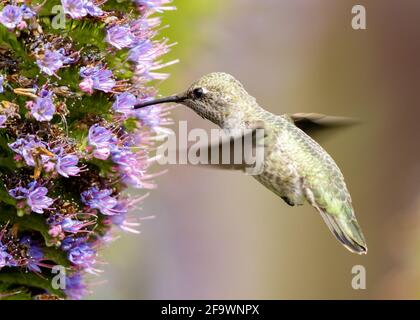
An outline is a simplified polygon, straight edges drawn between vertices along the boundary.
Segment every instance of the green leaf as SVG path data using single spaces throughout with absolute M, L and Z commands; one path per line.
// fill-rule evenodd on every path
M 0 283 L 8 284 L 13 285 L 20 285 L 31 288 L 37 288 L 41 289 L 46 290 L 50 293 L 55 294 L 60 297 L 65 297 L 65 293 L 59 289 L 54 289 L 52 286 L 52 281 L 53 275 L 49 276 L 41 276 L 34 273 L 29 272 L 25 272 L 13 270 L 5 270 L 3 268 L 0 274 Z
M 30 215 L 26 215 L 22 217 L 18 217 L 16 213 L 16 209 L 10 206 L 0 205 L 0 213 L 1 211 L 0 220 L 1 222 L 5 223 L 9 222 L 11 224 L 18 224 L 20 231 L 38 231 L 43 237 L 47 245 L 51 245 L 53 239 L 48 233 L 49 227 L 46 222 L 43 216 L 38 214 L 31 213 Z
M 8 192 L 5 190 L 4 186 L 0 185 L 0 202 L 2 201 L 7 204 L 13 206 L 17 205 L 16 204 L 16 200 L 10 196 Z M 1 205 L 0 203 L 0 207 L 1 209 Z

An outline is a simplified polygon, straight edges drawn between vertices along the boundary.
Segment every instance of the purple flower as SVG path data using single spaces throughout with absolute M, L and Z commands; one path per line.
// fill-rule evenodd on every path
M 135 3 L 140 7 L 144 7 L 148 9 L 153 10 L 157 12 L 161 12 L 165 10 L 175 10 L 175 6 L 167 6 L 168 4 L 172 2 L 172 0 L 135 0 Z
M 65 58 L 62 53 L 61 53 L 57 50 L 58 51 L 53 51 L 46 49 L 43 55 L 40 55 L 36 62 L 39 67 L 41 70 L 43 72 L 50 76 L 55 74 L 55 72 L 63 66 L 63 62 Z
M 13 266 L 16 264 L 14 260 L 12 255 L 7 252 L 7 247 L 5 246 L 0 242 L 0 269 L 6 266 Z
M 118 167 L 122 181 L 127 184 L 133 187 L 138 188 L 143 188 L 144 186 L 142 179 L 145 173 L 145 170 L 147 166 L 147 162 L 139 158 L 139 156 L 127 149 L 117 149 L 112 154 L 112 161 L 119 165 Z
M 34 118 L 39 121 L 49 121 L 52 119 L 56 109 L 53 103 L 51 96 L 51 94 L 47 94 L 45 97 L 41 97 L 37 98 L 35 102 L 32 106 L 31 109 L 31 113 Z
M 96 261 L 96 251 L 92 249 L 89 245 L 85 243 L 82 243 L 70 249 L 68 253 L 68 258 L 70 262 L 79 267 L 83 268 L 90 269 Z
M 145 16 L 143 16 L 138 19 L 134 20 L 130 23 L 130 30 L 133 35 L 134 35 L 136 43 L 137 44 L 141 43 L 148 39 L 154 38 L 155 32 L 152 30 L 159 25 L 159 20 L 153 19 L 149 19 Z
M 103 15 L 103 11 L 98 6 L 93 3 L 93 1 L 85 1 L 85 6 L 84 6 L 87 13 L 88 14 L 92 16 L 99 16 Z
M 79 87 L 81 90 L 87 93 L 92 94 L 93 92 L 93 87 L 94 83 L 92 78 L 88 77 L 89 78 L 86 78 L 80 82 Z
M 116 83 L 110 70 L 104 68 L 100 69 L 96 67 L 81 67 L 80 74 L 84 79 L 79 85 L 82 91 L 89 93 L 93 93 L 93 89 L 99 90 L 105 92 L 110 92 Z
M 20 7 L 24 20 L 25 19 L 29 19 L 33 18 L 36 14 L 36 12 L 31 9 L 31 8 L 24 4 Z
M 92 77 L 93 76 L 97 73 L 100 68 L 98 67 L 82 67 L 79 72 L 79 75 L 84 78 L 88 77 Z
M 132 45 L 135 39 L 130 30 L 129 26 L 122 26 L 117 25 L 107 30 L 107 34 L 105 39 L 108 43 L 112 45 L 118 49 L 120 49 L 128 47 Z
M 7 120 L 7 116 L 5 115 L 0 115 L 0 128 L 4 128 L 5 127 L 4 125 Z
M 86 240 L 83 238 L 75 238 L 72 236 L 68 236 L 70 237 L 66 237 L 61 243 L 61 249 L 65 251 L 69 251 L 72 248 L 79 244 L 83 243 Z
M 64 10 L 64 13 L 70 15 L 73 19 L 81 18 L 87 15 L 87 11 L 85 7 L 85 0 L 61 0 L 62 5 Z
M 19 138 L 14 142 L 7 145 L 15 152 L 23 157 L 25 161 L 28 166 L 35 166 L 35 161 L 33 155 L 34 151 L 39 148 L 47 149 L 48 151 L 48 146 L 44 142 L 40 141 L 35 135 L 29 135 L 23 138 Z M 44 154 L 41 158 L 43 162 L 47 162 L 50 158 Z
M 33 272 L 41 273 L 41 270 L 39 266 L 41 262 L 44 258 L 44 255 L 42 250 L 29 236 L 25 236 L 20 240 L 20 244 L 27 247 L 28 248 L 27 253 L 26 265 L 29 270 Z
M 161 123 L 162 117 L 161 119 L 161 114 L 162 110 L 160 106 L 152 106 L 144 108 L 138 109 L 137 109 L 135 113 L 137 118 L 142 121 L 143 124 L 150 127 L 150 128 L 154 128 L 158 127 Z
M 20 8 L 20 7 L 13 5 L 6 5 L 0 13 L 0 23 L 2 23 L 6 28 L 13 29 L 22 21 L 22 12 Z
M 76 19 L 81 18 L 89 14 L 89 15 L 94 16 L 99 16 L 103 14 L 103 11 L 91 1 L 85 0 L 61 0 L 62 5 L 64 9 L 64 13 L 69 14 L 72 18 Z
M 137 102 L 137 99 L 133 94 L 126 92 L 116 96 L 116 99 L 112 107 L 116 112 L 119 112 L 128 115 L 133 111 L 134 106 Z
M 30 207 L 32 211 L 42 214 L 44 209 L 48 209 L 54 201 L 54 200 L 46 196 L 48 189 L 44 187 L 39 187 L 36 181 L 32 181 L 28 186 L 28 188 L 19 187 L 9 190 L 9 194 L 16 199 L 26 199 L 26 204 Z
M 92 187 L 86 191 L 82 192 L 81 196 L 82 202 L 89 206 L 90 208 L 97 209 L 104 215 L 110 215 L 119 214 L 123 213 L 127 211 L 127 209 L 121 207 L 117 199 L 111 196 L 113 190 L 107 189 L 100 190 L 96 187 Z
M 148 39 L 145 40 L 138 43 L 132 48 L 129 51 L 128 59 L 133 62 L 139 62 L 147 58 L 147 60 L 153 60 L 155 56 L 151 55 L 151 54 L 153 47 L 153 43 Z
M 76 176 L 80 173 L 80 168 L 78 167 L 77 166 L 79 158 L 75 155 L 64 155 L 66 156 L 61 156 L 57 157 L 57 160 L 55 168 L 59 174 L 67 178 L 70 176 Z
M 120 228 L 125 231 L 133 233 L 138 234 L 141 232 L 134 228 L 137 227 L 141 224 L 140 223 L 134 222 L 128 222 L 126 219 L 126 215 L 124 214 L 118 214 L 120 215 L 115 215 L 110 217 L 112 223 Z
M 29 192 L 28 189 L 27 189 L 23 187 L 17 187 L 8 191 L 9 195 L 16 199 L 25 199 L 27 196 Z
M 75 220 L 73 220 L 70 218 L 64 218 L 61 224 L 61 227 L 63 231 L 71 233 L 78 233 L 81 229 L 90 224 L 88 221 L 88 223 Z
M 43 209 L 47 209 L 53 204 L 54 200 L 45 195 L 48 193 L 48 189 L 44 187 L 38 187 L 36 182 L 35 181 L 30 184 L 30 188 L 27 190 L 29 191 L 26 199 L 27 203 L 33 212 L 40 213 L 40 214 L 44 213 Z
M 67 296 L 71 299 L 79 300 L 80 299 L 86 294 L 86 286 L 84 285 L 82 275 L 79 273 L 75 273 L 70 276 L 66 277 L 66 282 L 65 280 L 66 285 L 65 292 Z
M 112 89 L 115 85 L 115 80 L 112 79 L 113 73 L 109 70 L 105 69 L 101 69 L 92 77 L 93 83 L 93 88 L 97 90 L 102 90 L 100 91 L 108 92 L 112 90 Z
M 140 225 L 140 223 L 136 222 L 129 222 L 126 217 L 128 212 L 128 208 L 130 204 L 126 201 L 120 201 L 119 205 L 122 212 L 108 217 L 108 221 L 125 231 L 135 233 L 140 233 L 135 227 L 141 226 Z
M 109 130 L 97 124 L 95 124 L 90 127 L 88 138 L 90 144 L 96 147 L 103 147 L 107 146 L 110 142 L 114 140 L 114 136 L 112 132 Z
M 0 93 L 3 93 L 4 91 L 3 85 L 4 79 L 4 78 L 1 74 L 0 76 Z
M 27 266 L 30 271 L 37 272 L 41 273 L 41 269 L 39 268 L 39 264 L 44 257 L 43 254 L 42 249 L 37 246 L 33 244 L 32 244 L 28 251 L 28 261 Z
M 108 158 L 110 153 L 116 142 L 116 138 L 114 134 L 109 130 L 96 124 L 91 126 L 89 130 L 88 139 L 89 145 L 95 147 L 93 154 L 93 156 L 99 159 L 104 160 Z

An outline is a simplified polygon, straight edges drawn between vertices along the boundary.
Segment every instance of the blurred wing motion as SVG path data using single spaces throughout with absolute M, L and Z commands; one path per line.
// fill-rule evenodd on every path
M 251 149 L 253 154 L 255 154 L 257 145 L 264 144 L 264 141 L 257 141 L 257 137 L 256 133 L 258 129 L 264 129 L 262 124 L 258 123 L 253 126 L 251 131 L 244 133 L 246 134 L 233 135 L 228 138 L 224 138 L 219 141 L 213 142 L 214 143 L 198 146 L 194 146 L 197 156 L 200 157 L 202 149 L 206 152 L 207 164 L 200 163 L 195 165 L 203 167 L 216 169 L 244 171 L 248 168 L 252 168 L 255 164 L 249 164 L 245 162 L 246 157 L 245 153 L 250 151 Z M 189 153 L 192 147 L 190 146 L 187 150 L 181 149 L 177 149 L 177 157 L 180 152 Z M 239 147 L 242 153 L 239 158 L 237 152 L 235 157 L 235 148 L 237 148 Z M 264 152 L 267 153 L 267 148 L 264 148 Z M 251 142 L 251 146 L 247 145 Z M 264 139 L 266 136 L 265 132 Z
M 318 141 L 328 134 L 328 135 L 332 135 L 336 130 L 347 128 L 361 123 L 355 119 L 344 117 L 332 116 L 328 116 L 323 114 L 313 113 L 295 113 L 297 114 L 288 115 L 295 125 L 303 131 L 314 139 Z

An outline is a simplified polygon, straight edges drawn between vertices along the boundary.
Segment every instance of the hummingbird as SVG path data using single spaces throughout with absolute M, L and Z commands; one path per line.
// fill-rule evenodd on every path
M 325 222 L 329 229 L 344 246 L 353 253 L 362 254 L 367 254 L 367 246 L 361 229 L 356 219 L 352 204 L 351 197 L 342 174 L 332 157 L 315 141 L 313 137 L 319 129 L 339 126 L 339 120 L 318 114 L 276 115 L 267 111 L 258 104 L 255 98 L 248 93 L 240 82 L 231 75 L 223 72 L 215 72 L 203 76 L 195 82 L 183 93 L 163 98 L 143 102 L 135 105 L 135 109 L 163 103 L 176 103 L 184 105 L 195 111 L 198 115 L 212 122 L 228 132 L 230 130 L 264 128 L 264 137 L 265 153 L 263 171 L 253 177 L 291 206 L 303 205 L 306 201 L 317 210 Z

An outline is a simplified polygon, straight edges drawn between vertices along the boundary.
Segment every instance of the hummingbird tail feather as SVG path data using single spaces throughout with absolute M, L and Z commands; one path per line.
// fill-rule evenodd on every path
M 330 230 L 343 245 L 349 250 L 354 253 L 361 254 L 367 254 L 367 246 L 363 235 L 360 227 L 357 222 L 354 218 L 348 219 L 345 217 L 339 217 L 328 213 L 320 208 L 317 208 L 325 222 Z

